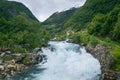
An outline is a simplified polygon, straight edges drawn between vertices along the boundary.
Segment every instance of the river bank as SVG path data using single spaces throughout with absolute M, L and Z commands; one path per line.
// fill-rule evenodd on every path
M 37 53 L 39 49 L 35 50 L 33 53 L 19 54 L 21 53 L 12 54 L 11 55 L 9 50 L 4 50 L 4 52 L 1 51 L 0 69 L 0 78 L 2 79 L 6 77 L 9 77 L 21 72 L 22 71 L 28 67 L 28 66 L 37 64 L 42 61 L 42 55 L 38 54 Z M 103 46 L 99 44 L 97 44 L 97 45 L 93 47 L 92 45 L 88 44 L 89 45 L 85 45 L 82 43 L 79 45 L 84 45 L 87 52 L 89 52 L 92 56 L 98 60 L 99 60 L 101 67 L 102 74 L 101 75 L 100 80 L 120 80 L 119 73 L 119 72 L 114 71 L 112 68 L 114 64 L 113 56 L 110 54 L 110 50 L 112 49 L 111 47 Z M 12 59 L 8 60 L 2 60 L 4 56 L 5 59 L 5 57 L 9 59 L 10 58 Z M 72 42 L 71 40 L 70 42 Z
M 34 65 L 40 63 L 42 60 L 42 55 L 41 55 L 37 53 L 39 49 L 34 50 L 33 53 L 11 53 L 11 51 L 10 50 L 6 48 L 7 49 L 1 49 L 0 52 L 0 78 L 1 80 L 11 76 L 15 76 L 14 75 L 21 72 L 25 69 L 32 65 Z
M 88 52 L 93 55 L 96 59 L 98 59 L 101 65 L 101 69 L 102 73 L 100 80 L 120 80 L 119 77 L 120 75 L 117 73 L 119 72 L 117 72 L 112 69 L 114 64 L 113 56 L 110 54 L 111 47 L 106 47 L 99 44 L 94 47 L 94 48 L 89 45 L 86 45 L 86 48 L 87 52 Z
M 102 74 L 100 80 L 120 80 L 120 65 L 119 60 L 120 60 L 119 56 L 120 58 L 119 52 L 120 54 L 120 44 L 116 42 L 111 40 L 112 39 L 107 38 L 103 38 L 92 35 L 91 35 L 85 30 L 83 30 L 83 31 L 71 33 L 69 35 L 65 34 L 60 35 L 62 34 L 60 34 L 55 37 L 57 41 L 58 40 L 66 40 L 66 35 L 67 37 L 69 42 L 75 43 L 81 45 L 81 46 L 85 46 L 87 51 L 88 52 L 97 59 L 98 59 L 101 65 Z

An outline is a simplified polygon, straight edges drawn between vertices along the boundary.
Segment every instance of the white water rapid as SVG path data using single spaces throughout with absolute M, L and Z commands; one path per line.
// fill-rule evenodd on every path
M 19 80 L 17 79 L 24 80 L 98 80 L 99 78 L 99 76 L 97 75 L 101 74 L 100 65 L 99 61 L 92 56 L 91 54 L 87 53 L 84 47 L 80 47 L 79 45 L 71 43 L 64 42 L 50 41 L 49 44 L 51 46 L 44 48 L 43 47 L 41 52 L 38 53 L 46 55 L 47 59 L 47 60 L 48 61 L 43 64 L 36 65 L 38 69 L 33 68 L 33 70 L 31 70 L 32 73 L 30 75 L 30 71 L 30 68 L 29 71 L 30 76 L 25 77 L 20 79 L 21 78 L 11 79 L 14 80 Z M 38 71 L 39 68 L 40 69 L 45 69 L 43 70 Z M 20 75 L 16 77 L 21 77 Z M 35 70 L 38 72 L 34 72 Z M 31 76 L 33 77 L 30 77 Z

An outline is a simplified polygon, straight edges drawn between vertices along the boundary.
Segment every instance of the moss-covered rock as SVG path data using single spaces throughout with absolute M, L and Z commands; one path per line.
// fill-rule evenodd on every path
M 28 65 L 32 62 L 31 61 L 30 58 L 26 57 L 25 57 L 22 62 L 23 64 Z

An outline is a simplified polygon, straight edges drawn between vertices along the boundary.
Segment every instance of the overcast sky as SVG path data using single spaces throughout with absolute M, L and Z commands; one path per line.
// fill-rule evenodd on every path
M 40 21 L 44 21 L 45 20 L 51 15 L 55 12 L 60 11 L 58 12 L 63 11 L 69 9 L 72 7 L 77 7 L 82 6 L 85 2 L 87 0 L 10 0 L 12 1 L 16 1 L 21 2 L 27 6 L 38 19 Z

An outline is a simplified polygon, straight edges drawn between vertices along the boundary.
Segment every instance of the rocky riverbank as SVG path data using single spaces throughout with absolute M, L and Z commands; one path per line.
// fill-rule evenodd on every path
M 120 76 L 118 72 L 117 72 L 112 69 L 112 65 L 114 65 L 114 61 L 112 55 L 110 54 L 110 50 L 113 48 L 110 47 L 106 47 L 99 44 L 94 47 L 91 47 L 91 45 L 87 45 L 86 48 L 86 50 L 90 53 L 97 59 L 100 61 L 102 73 L 100 80 L 120 80 L 119 76 L 120 78 Z
M 14 54 L 9 51 L 11 50 L 7 49 L 3 49 L 1 50 L 0 51 L 0 80 L 5 79 L 7 77 L 9 77 L 21 72 L 22 71 L 26 68 L 31 65 L 37 64 L 42 61 L 42 55 L 38 54 L 36 50 L 35 49 L 33 53 L 14 53 Z
M 34 53 L 23 53 L 25 54 L 17 53 L 13 54 L 8 50 L 10 49 L 6 49 L 4 50 L 0 50 L 0 80 L 1 80 L 7 77 L 15 75 L 16 73 L 20 73 L 22 71 L 30 65 L 33 65 L 38 63 L 42 61 L 42 58 L 44 55 L 37 54 L 39 49 L 36 49 L 32 52 Z M 112 67 L 114 64 L 113 56 L 110 54 L 110 50 L 113 48 L 109 47 L 106 47 L 99 44 L 97 45 L 94 47 L 93 47 L 90 45 L 86 45 L 86 50 L 90 53 L 97 59 L 100 61 L 102 73 L 100 80 L 120 80 L 120 73 L 113 70 Z

